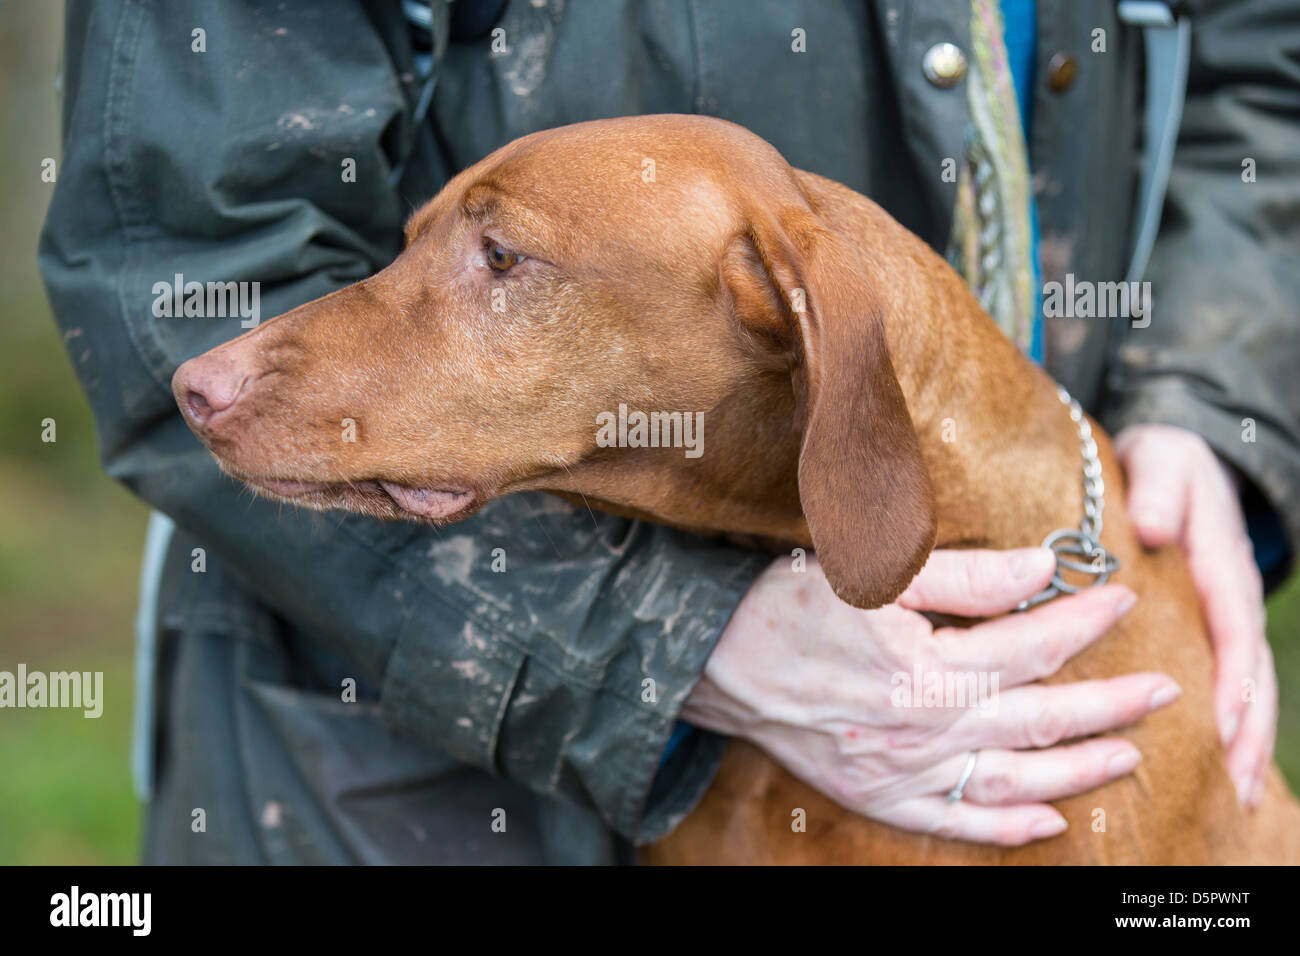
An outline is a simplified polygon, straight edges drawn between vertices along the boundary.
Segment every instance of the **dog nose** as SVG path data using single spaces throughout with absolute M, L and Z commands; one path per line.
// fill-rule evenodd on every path
M 195 425 L 201 428 L 207 426 L 215 416 L 236 404 L 248 379 L 246 371 L 235 362 L 224 356 L 206 354 L 186 361 L 177 369 L 172 381 L 173 394 L 183 413 Z

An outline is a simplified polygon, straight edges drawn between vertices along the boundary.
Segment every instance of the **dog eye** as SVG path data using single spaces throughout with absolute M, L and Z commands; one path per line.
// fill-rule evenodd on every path
M 516 253 L 509 251 L 494 241 L 486 240 L 484 245 L 487 262 L 492 269 L 499 272 L 506 272 L 524 258 Z

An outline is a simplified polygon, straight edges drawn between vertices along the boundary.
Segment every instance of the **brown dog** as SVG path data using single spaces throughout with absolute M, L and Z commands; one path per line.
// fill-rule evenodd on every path
M 1078 527 L 1083 509 L 1079 438 L 1050 381 L 1003 336 L 944 261 L 868 199 L 834 182 L 790 168 L 771 146 L 737 126 L 704 117 L 656 116 L 592 122 L 525 136 L 460 174 L 409 222 L 406 250 L 392 265 L 363 282 L 309 303 L 181 366 L 172 384 L 184 416 L 227 471 L 261 492 L 308 506 L 438 522 L 461 519 L 491 497 L 531 488 L 584 497 L 598 507 L 702 532 L 734 533 L 815 550 L 837 595 L 859 608 L 887 604 L 905 588 L 934 546 L 1004 548 L 1037 544 L 1052 529 Z M 1176 550 L 1144 554 L 1120 506 L 1107 509 L 1104 544 L 1124 561 L 1120 579 L 1141 597 L 1119 628 L 1057 672 L 1058 682 L 1144 670 L 1168 672 L 1185 690 L 1180 702 L 1124 732 L 1145 755 L 1137 773 L 1057 805 L 1071 829 L 1057 838 L 1013 850 L 898 832 L 843 810 L 743 743 L 732 743 L 710 793 L 672 836 L 644 852 L 651 862 L 1192 863 L 1300 860 L 1300 811 L 1275 769 L 1260 811 L 1242 812 L 1223 764 L 1211 707 L 1212 658 L 1187 570 Z M 677 447 L 605 447 L 596 423 L 619 408 L 702 412 L 708 438 L 698 458 Z M 1117 459 L 1097 428 L 1110 501 L 1124 501 Z M 794 807 L 807 810 L 808 833 L 790 832 Z M 958 441 L 940 440 L 945 418 L 955 423 Z M 641 177 L 646 156 L 656 162 L 654 182 Z M 347 419 L 355 423 L 355 442 L 340 440 Z M 1095 809 L 1105 810 L 1105 832 L 1094 832 Z

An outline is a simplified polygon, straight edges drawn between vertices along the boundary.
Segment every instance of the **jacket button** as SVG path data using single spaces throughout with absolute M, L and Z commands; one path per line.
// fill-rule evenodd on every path
M 952 43 L 942 42 L 932 46 L 925 52 L 922 63 L 923 71 L 926 77 L 934 86 L 945 89 L 953 87 L 964 77 L 967 67 L 967 59 L 961 49 Z
M 1048 87 L 1052 92 L 1060 94 L 1068 90 L 1074 82 L 1078 71 L 1078 66 L 1076 58 L 1069 54 L 1058 52 L 1051 58 L 1048 68 Z

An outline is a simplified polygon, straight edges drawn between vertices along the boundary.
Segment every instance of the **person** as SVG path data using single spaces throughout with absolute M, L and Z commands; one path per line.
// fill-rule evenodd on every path
M 1297 344 L 1294 203 L 1300 142 L 1290 57 L 1300 24 L 1265 3 L 1194 2 L 1191 78 L 1161 232 L 1149 262 L 1154 318 L 1146 325 L 1042 316 L 1045 282 L 1111 282 L 1124 278 L 1138 147 L 1141 38 L 1107 5 L 944 0 L 922 6 L 742 0 L 699 3 L 332 0 L 276 8 L 234 1 L 146 8 L 129 0 L 71 1 L 67 17 L 63 163 L 39 250 L 50 299 L 99 425 L 105 470 L 175 522 L 159 547 L 146 627 L 145 788 L 150 797 L 144 855 L 148 862 L 628 862 L 634 846 L 669 833 L 703 795 L 729 736 L 745 737 L 852 810 L 901 827 L 984 843 L 1018 844 L 1059 833 L 1063 821 L 1048 802 L 1133 771 L 1141 754 L 1111 732 L 1172 701 L 1179 690 L 1161 673 L 1050 687 L 1037 683 L 1106 632 L 1136 597 L 1119 583 L 1003 615 L 1047 584 L 1054 560 L 1047 550 L 937 552 L 897 604 L 864 613 L 837 602 L 811 556 L 805 575 L 754 551 L 525 494 L 499 499 L 462 524 L 442 529 L 298 512 L 253 499 L 220 472 L 184 426 L 167 385 L 179 362 L 243 331 L 240 316 L 160 317 L 151 306 L 156 282 L 256 282 L 263 314 L 272 316 L 374 273 L 398 253 L 403 219 L 455 172 L 525 132 L 630 112 L 703 112 L 736 121 L 771 141 L 790 162 L 866 193 L 962 268 L 997 321 L 1113 432 L 1131 485 L 1128 506 L 1146 544 L 1178 542 L 1187 550 L 1215 646 L 1217 720 L 1240 797 L 1251 804 L 1274 746 L 1277 689 L 1263 628 L 1262 579 L 1285 575 L 1300 529 L 1300 394 L 1288 366 Z M 892 708 L 870 689 L 912 667 L 1004 674 L 998 717 Z M 964 632 L 931 628 L 925 610 L 993 618 Z M 823 717 L 829 706 L 865 731 L 854 748 Z M 943 799 L 979 752 L 960 801 Z

